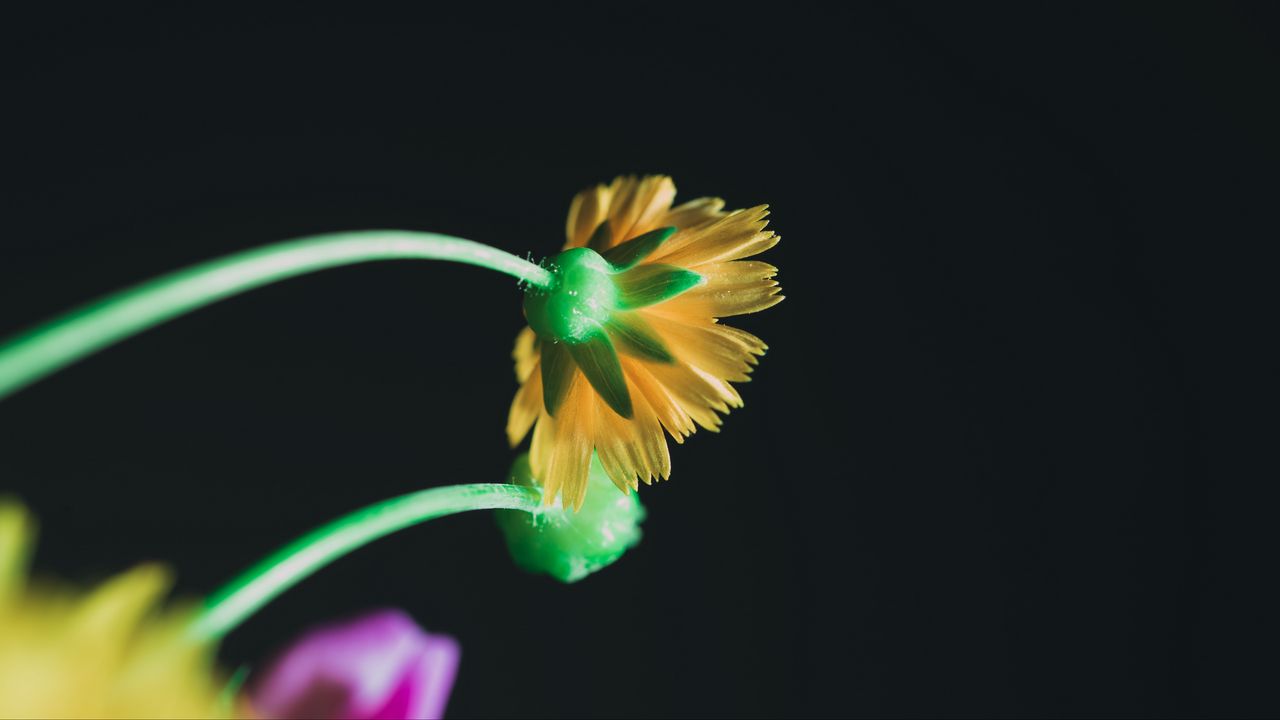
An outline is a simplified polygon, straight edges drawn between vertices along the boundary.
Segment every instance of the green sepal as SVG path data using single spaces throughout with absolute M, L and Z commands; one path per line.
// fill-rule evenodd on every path
M 610 223 L 607 218 L 596 228 L 588 242 L 587 247 L 599 253 L 603 253 L 605 248 L 612 239 L 612 232 Z
M 614 276 L 613 280 L 618 291 L 618 309 L 629 310 L 644 307 L 668 300 L 704 282 L 704 277 L 696 272 L 675 266 L 663 264 L 649 264 L 640 266 Z
M 636 313 L 628 312 L 618 312 L 611 317 L 606 326 L 612 338 L 616 341 L 619 351 L 644 359 L 664 363 L 671 363 L 675 360 L 661 339 L 648 323 Z
M 618 245 L 602 253 L 603 258 L 612 265 L 615 272 L 621 272 L 631 268 L 650 255 L 676 232 L 677 228 L 673 227 L 665 227 L 645 233 Z
M 568 392 L 574 374 L 575 366 L 573 358 L 563 343 L 544 342 L 541 348 L 541 375 L 543 386 L 544 406 L 549 415 L 554 417 Z
M 630 419 L 633 415 L 632 403 L 618 356 L 608 335 L 602 328 L 598 328 L 582 342 L 566 343 L 573 360 L 586 376 L 591 385 L 612 409 L 624 418 Z

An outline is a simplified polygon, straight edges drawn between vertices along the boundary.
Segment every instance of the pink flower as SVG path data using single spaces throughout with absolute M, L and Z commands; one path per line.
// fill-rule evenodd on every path
M 319 720 L 402 720 L 441 717 L 453 685 L 460 656 L 459 644 L 450 637 L 425 633 L 409 616 L 398 610 L 381 610 L 309 631 L 293 643 L 262 672 L 257 674 L 248 698 L 254 713 L 269 719 L 312 718 Z

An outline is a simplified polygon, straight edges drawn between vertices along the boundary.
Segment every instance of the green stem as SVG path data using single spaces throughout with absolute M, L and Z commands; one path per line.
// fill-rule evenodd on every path
M 434 488 L 386 500 L 345 515 L 295 540 L 248 570 L 209 597 L 201 614 L 192 626 L 192 636 L 204 640 L 221 638 L 270 601 L 327 564 L 375 540 L 402 529 L 440 517 L 466 511 L 488 509 L 510 509 L 536 512 L 542 509 L 540 492 L 532 488 L 506 484 L 468 484 Z
M 182 269 L 108 296 L 56 318 L 0 344 L 0 399 L 90 354 L 182 314 L 245 291 L 318 270 L 371 261 L 402 259 L 448 260 L 480 266 L 512 275 L 534 286 L 545 287 L 551 283 L 550 272 L 528 261 L 480 243 L 438 234 L 391 230 L 338 233 L 313 236 L 244 251 Z

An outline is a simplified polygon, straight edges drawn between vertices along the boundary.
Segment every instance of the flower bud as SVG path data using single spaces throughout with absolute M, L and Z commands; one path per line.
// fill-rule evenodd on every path
M 460 656 L 458 642 L 447 636 L 426 633 L 403 611 L 387 609 L 312 629 L 287 647 L 256 679 L 249 700 L 257 718 L 314 718 L 326 720 L 392 720 L 442 717 L 454 680 Z
M 605 489 L 614 487 L 598 460 L 593 456 L 589 473 L 589 486 L 597 486 L 594 492 L 588 492 L 583 505 L 577 512 L 563 508 L 559 502 L 531 513 L 520 511 L 496 511 L 497 521 L 505 536 L 509 550 L 518 565 L 529 572 L 548 574 L 563 582 L 573 583 L 614 562 L 628 549 L 638 543 L 641 536 L 639 525 L 646 514 L 635 493 L 623 494 Z M 540 487 L 531 473 L 528 454 L 522 454 L 512 465 L 509 482 L 530 487 Z

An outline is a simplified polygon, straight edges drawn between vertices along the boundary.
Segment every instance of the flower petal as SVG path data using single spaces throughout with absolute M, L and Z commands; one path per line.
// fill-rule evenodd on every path
M 689 201 L 668 211 L 658 224 L 674 226 L 681 229 L 689 228 L 719 217 L 723 216 L 724 199 L 704 197 Z
M 639 481 L 650 483 L 657 479 L 665 479 L 670 474 L 670 457 L 663 432 L 655 414 L 643 396 L 637 395 L 635 399 L 636 412 L 633 421 L 625 421 L 601 405 L 597 407 L 596 451 L 604 469 L 616 486 L 625 492 L 638 486 Z
M 612 193 L 610 188 L 598 184 L 577 194 L 571 204 L 566 225 L 567 241 L 563 249 L 585 246 L 591 235 L 607 217 Z
M 622 362 L 633 387 L 642 395 L 653 410 L 658 420 L 677 443 L 683 443 L 684 439 L 697 430 L 693 420 L 676 399 L 647 368 L 647 364 L 623 357 Z
M 666 316 L 680 316 L 704 318 L 719 318 L 758 312 L 773 306 L 782 301 L 781 289 L 776 281 L 766 280 L 738 284 L 718 283 L 714 286 L 709 284 L 694 288 L 664 304 L 662 311 Z
M 676 189 L 670 177 L 659 175 L 653 175 L 637 179 L 633 176 L 617 177 L 611 186 L 612 196 L 608 214 L 614 233 L 612 247 L 636 236 L 658 227 L 658 220 L 667 213 L 676 194 Z
M 777 275 L 778 269 L 771 264 L 759 261 L 743 260 L 709 263 L 698 266 L 697 272 L 707 278 L 709 286 L 720 283 L 731 284 L 739 284 L 772 279 Z
M 696 270 L 699 265 L 745 258 L 762 252 L 777 244 L 778 238 L 773 232 L 765 230 L 768 205 L 762 205 L 746 210 L 739 210 L 713 221 L 679 232 L 650 257 L 647 261 L 678 265 Z
M 679 363 L 672 365 L 650 365 L 646 367 L 671 395 L 685 412 L 699 425 L 708 431 L 717 432 L 723 421 L 717 413 L 728 414 L 730 407 L 740 407 L 742 403 L 739 395 L 728 383 L 713 377 L 693 366 Z
M 693 324 L 640 311 L 649 321 L 653 330 L 673 349 L 678 360 L 698 367 L 719 378 L 734 382 L 747 382 L 758 357 L 763 355 L 767 347 L 762 341 L 749 333 L 704 320 Z
M 366 720 L 401 718 L 441 718 L 453 683 L 460 655 L 457 642 L 446 636 L 425 633 L 411 618 L 399 610 L 381 610 L 354 619 L 313 629 L 294 641 L 254 681 L 250 698 L 255 715 L 270 718 L 300 717 Z
M 11 597 L 16 597 L 24 590 L 26 573 L 32 549 L 34 544 L 35 522 L 25 507 L 10 499 L 0 496 L 0 605 Z
M 517 392 L 510 409 L 506 430 L 509 443 L 513 448 L 521 442 L 543 409 L 542 386 L 541 372 L 535 359 L 535 366 Z
M 440 635 L 429 635 L 430 640 L 421 651 L 413 664 L 407 668 L 394 694 L 384 706 L 371 715 L 371 720 L 394 720 L 424 718 L 443 718 L 445 708 L 455 680 L 460 653 L 460 648 L 453 638 Z
M 531 328 L 526 326 L 518 333 L 512 355 L 515 362 L 515 371 L 518 381 L 522 383 L 526 381 L 537 364 L 539 356 L 538 338 Z
M 552 502 L 558 493 L 564 507 L 580 508 L 585 496 L 594 436 L 595 418 L 592 387 L 579 374 L 572 383 L 558 417 L 552 418 L 554 425 L 552 446 L 549 451 L 549 461 L 545 469 L 545 476 L 538 478 L 544 483 L 544 502 Z
M 555 444 L 555 430 L 554 419 L 543 410 L 534 425 L 529 454 L 532 471 L 542 484 L 545 492 L 547 474 L 551 461 L 551 454 Z M 548 501 L 555 496 L 553 492 L 545 495 Z

